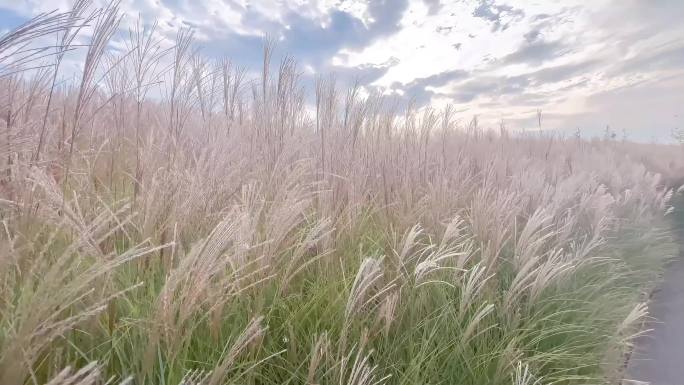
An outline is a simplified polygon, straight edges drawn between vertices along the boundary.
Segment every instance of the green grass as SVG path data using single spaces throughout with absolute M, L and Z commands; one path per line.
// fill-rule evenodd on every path
M 194 315 L 183 325 L 185 338 L 178 342 L 161 338 L 155 346 L 151 337 L 155 332 L 152 323 L 157 299 L 164 283 L 164 270 L 155 256 L 126 264 L 112 274 L 111 283 L 116 291 L 143 281 L 144 285 L 112 301 L 115 313 L 107 312 L 81 325 L 53 343 L 35 369 L 41 378 L 54 369 L 68 365 L 83 366 L 92 361 L 100 362 L 108 376 L 134 374 L 137 383 L 178 384 L 189 369 L 212 370 L 255 314 L 262 314 L 268 330 L 261 342 L 241 357 L 229 372 L 229 383 L 279 384 L 306 384 L 314 344 L 322 334 L 328 335 L 329 346 L 315 373 L 316 384 L 337 383 L 349 373 L 342 366 L 342 359 L 361 349 L 369 354 L 379 377 L 388 376 L 386 384 L 509 384 L 516 362 L 523 362 L 547 383 L 571 384 L 601 381 L 605 362 L 608 347 L 621 346 L 612 332 L 659 273 L 655 260 L 672 251 L 669 241 L 656 244 L 632 236 L 643 232 L 638 228 L 611 242 L 602 252 L 606 257 L 619 258 L 621 262 L 592 262 L 574 271 L 565 279 L 544 289 L 540 297 L 532 301 L 525 295 L 516 304 L 513 313 L 505 311 L 502 299 L 513 278 L 514 270 L 504 269 L 485 286 L 474 303 L 461 314 L 459 308 L 463 289 L 454 283 L 452 273 L 440 273 L 432 282 L 417 287 L 409 282 L 402 288 L 395 318 L 387 329 L 377 318 L 377 310 L 368 309 L 345 323 L 345 308 L 361 255 L 378 255 L 385 240 L 370 228 L 353 233 L 362 236 L 342 241 L 339 249 L 306 269 L 283 292 L 275 279 L 227 303 L 220 313 L 217 328 L 212 314 L 203 310 Z M 486 302 L 495 307 L 464 337 L 475 316 Z

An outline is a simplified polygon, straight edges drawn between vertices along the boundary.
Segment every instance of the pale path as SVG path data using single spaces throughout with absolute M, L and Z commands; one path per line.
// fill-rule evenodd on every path
M 649 306 L 649 313 L 658 321 L 649 323 L 647 327 L 652 330 L 649 334 L 638 341 L 628 364 L 626 378 L 640 381 L 654 385 L 684 385 L 684 252 L 682 242 L 684 238 L 684 233 L 681 228 L 681 223 L 677 223 L 679 228 L 677 236 L 680 244 L 679 255 L 668 266 L 664 276 L 664 281 L 654 294 Z M 625 381 L 625 385 L 640 383 Z

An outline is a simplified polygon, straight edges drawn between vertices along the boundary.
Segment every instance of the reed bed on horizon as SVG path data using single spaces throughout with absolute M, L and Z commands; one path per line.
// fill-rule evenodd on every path
M 273 66 L 271 45 L 266 44 L 261 78 L 253 79 L 228 60 L 210 61 L 195 48 L 192 32 L 183 29 L 169 48 L 155 25 L 136 21 L 124 37 L 117 36 L 121 15 L 116 3 L 99 10 L 80 0 L 70 12 L 41 15 L 0 39 L 0 250 L 0 384 L 181 384 L 185 385 L 266 384 L 599 384 L 619 381 L 623 362 L 648 313 L 646 292 L 657 280 L 665 259 L 676 251 L 666 218 L 683 164 L 679 148 L 606 140 L 586 140 L 542 134 L 517 135 L 484 129 L 474 120 L 464 125 L 452 108 L 399 106 L 381 95 L 367 95 L 359 85 L 343 90 L 332 77 L 317 78 L 310 107 L 296 62 L 288 56 Z M 65 81 L 61 73 L 63 60 L 74 53 L 82 55 L 81 72 Z M 57 34 L 59 44 L 42 47 L 43 38 Z M 119 52 L 108 48 L 110 40 L 118 39 Z

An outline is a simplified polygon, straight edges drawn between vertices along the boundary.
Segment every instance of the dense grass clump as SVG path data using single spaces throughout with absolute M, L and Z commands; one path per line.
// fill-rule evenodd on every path
M 287 57 L 273 73 L 268 45 L 261 79 L 249 80 L 244 69 L 207 60 L 193 47 L 192 34 L 182 30 L 172 46 L 153 28 L 137 24 L 115 50 L 107 48 L 121 21 L 116 5 L 92 12 L 88 3 L 79 1 L 70 13 L 42 15 L 0 40 L 0 111 L 2 115 L 0 159 L 0 250 L 0 384 L 101 384 L 108 380 L 144 384 L 406 384 L 583 384 L 616 381 L 632 342 L 648 312 L 645 294 L 658 277 L 663 261 L 675 251 L 667 224 L 672 178 L 680 161 L 676 147 L 562 138 L 546 134 L 514 135 L 459 123 L 453 109 L 398 109 L 379 95 L 366 95 L 357 87 L 342 91 L 331 79 L 316 82 L 313 109 L 308 109 L 295 62 Z M 75 82 L 63 81 L 59 66 L 65 56 L 85 54 L 83 70 Z M 60 43 L 32 59 L 16 56 L 56 32 Z M 74 42 L 90 38 L 85 47 Z

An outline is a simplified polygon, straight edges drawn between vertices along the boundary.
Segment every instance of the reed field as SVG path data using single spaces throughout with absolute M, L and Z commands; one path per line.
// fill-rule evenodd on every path
M 415 108 L 355 87 L 342 87 L 325 73 L 311 86 L 305 85 L 294 58 L 275 59 L 273 45 L 265 44 L 263 67 L 257 77 L 227 60 L 210 60 L 197 49 L 191 31 L 180 30 L 174 45 L 165 47 L 154 25 L 139 23 L 124 34 L 125 47 L 115 52 L 108 48 L 122 17 L 115 3 L 101 10 L 79 0 L 71 12 L 44 14 L 0 37 L 0 384 L 96 385 L 111 384 L 219 385 L 331 384 L 348 385 L 403 384 L 507 384 L 522 385 L 618 383 L 635 337 L 645 332 L 641 324 L 648 316 L 648 294 L 677 248 L 670 231 L 679 178 L 684 176 L 682 150 L 676 145 L 637 144 L 611 138 L 590 140 L 541 131 L 522 133 L 484 127 L 451 107 Z M 71 56 L 83 59 L 78 72 L 69 74 L 63 65 Z

